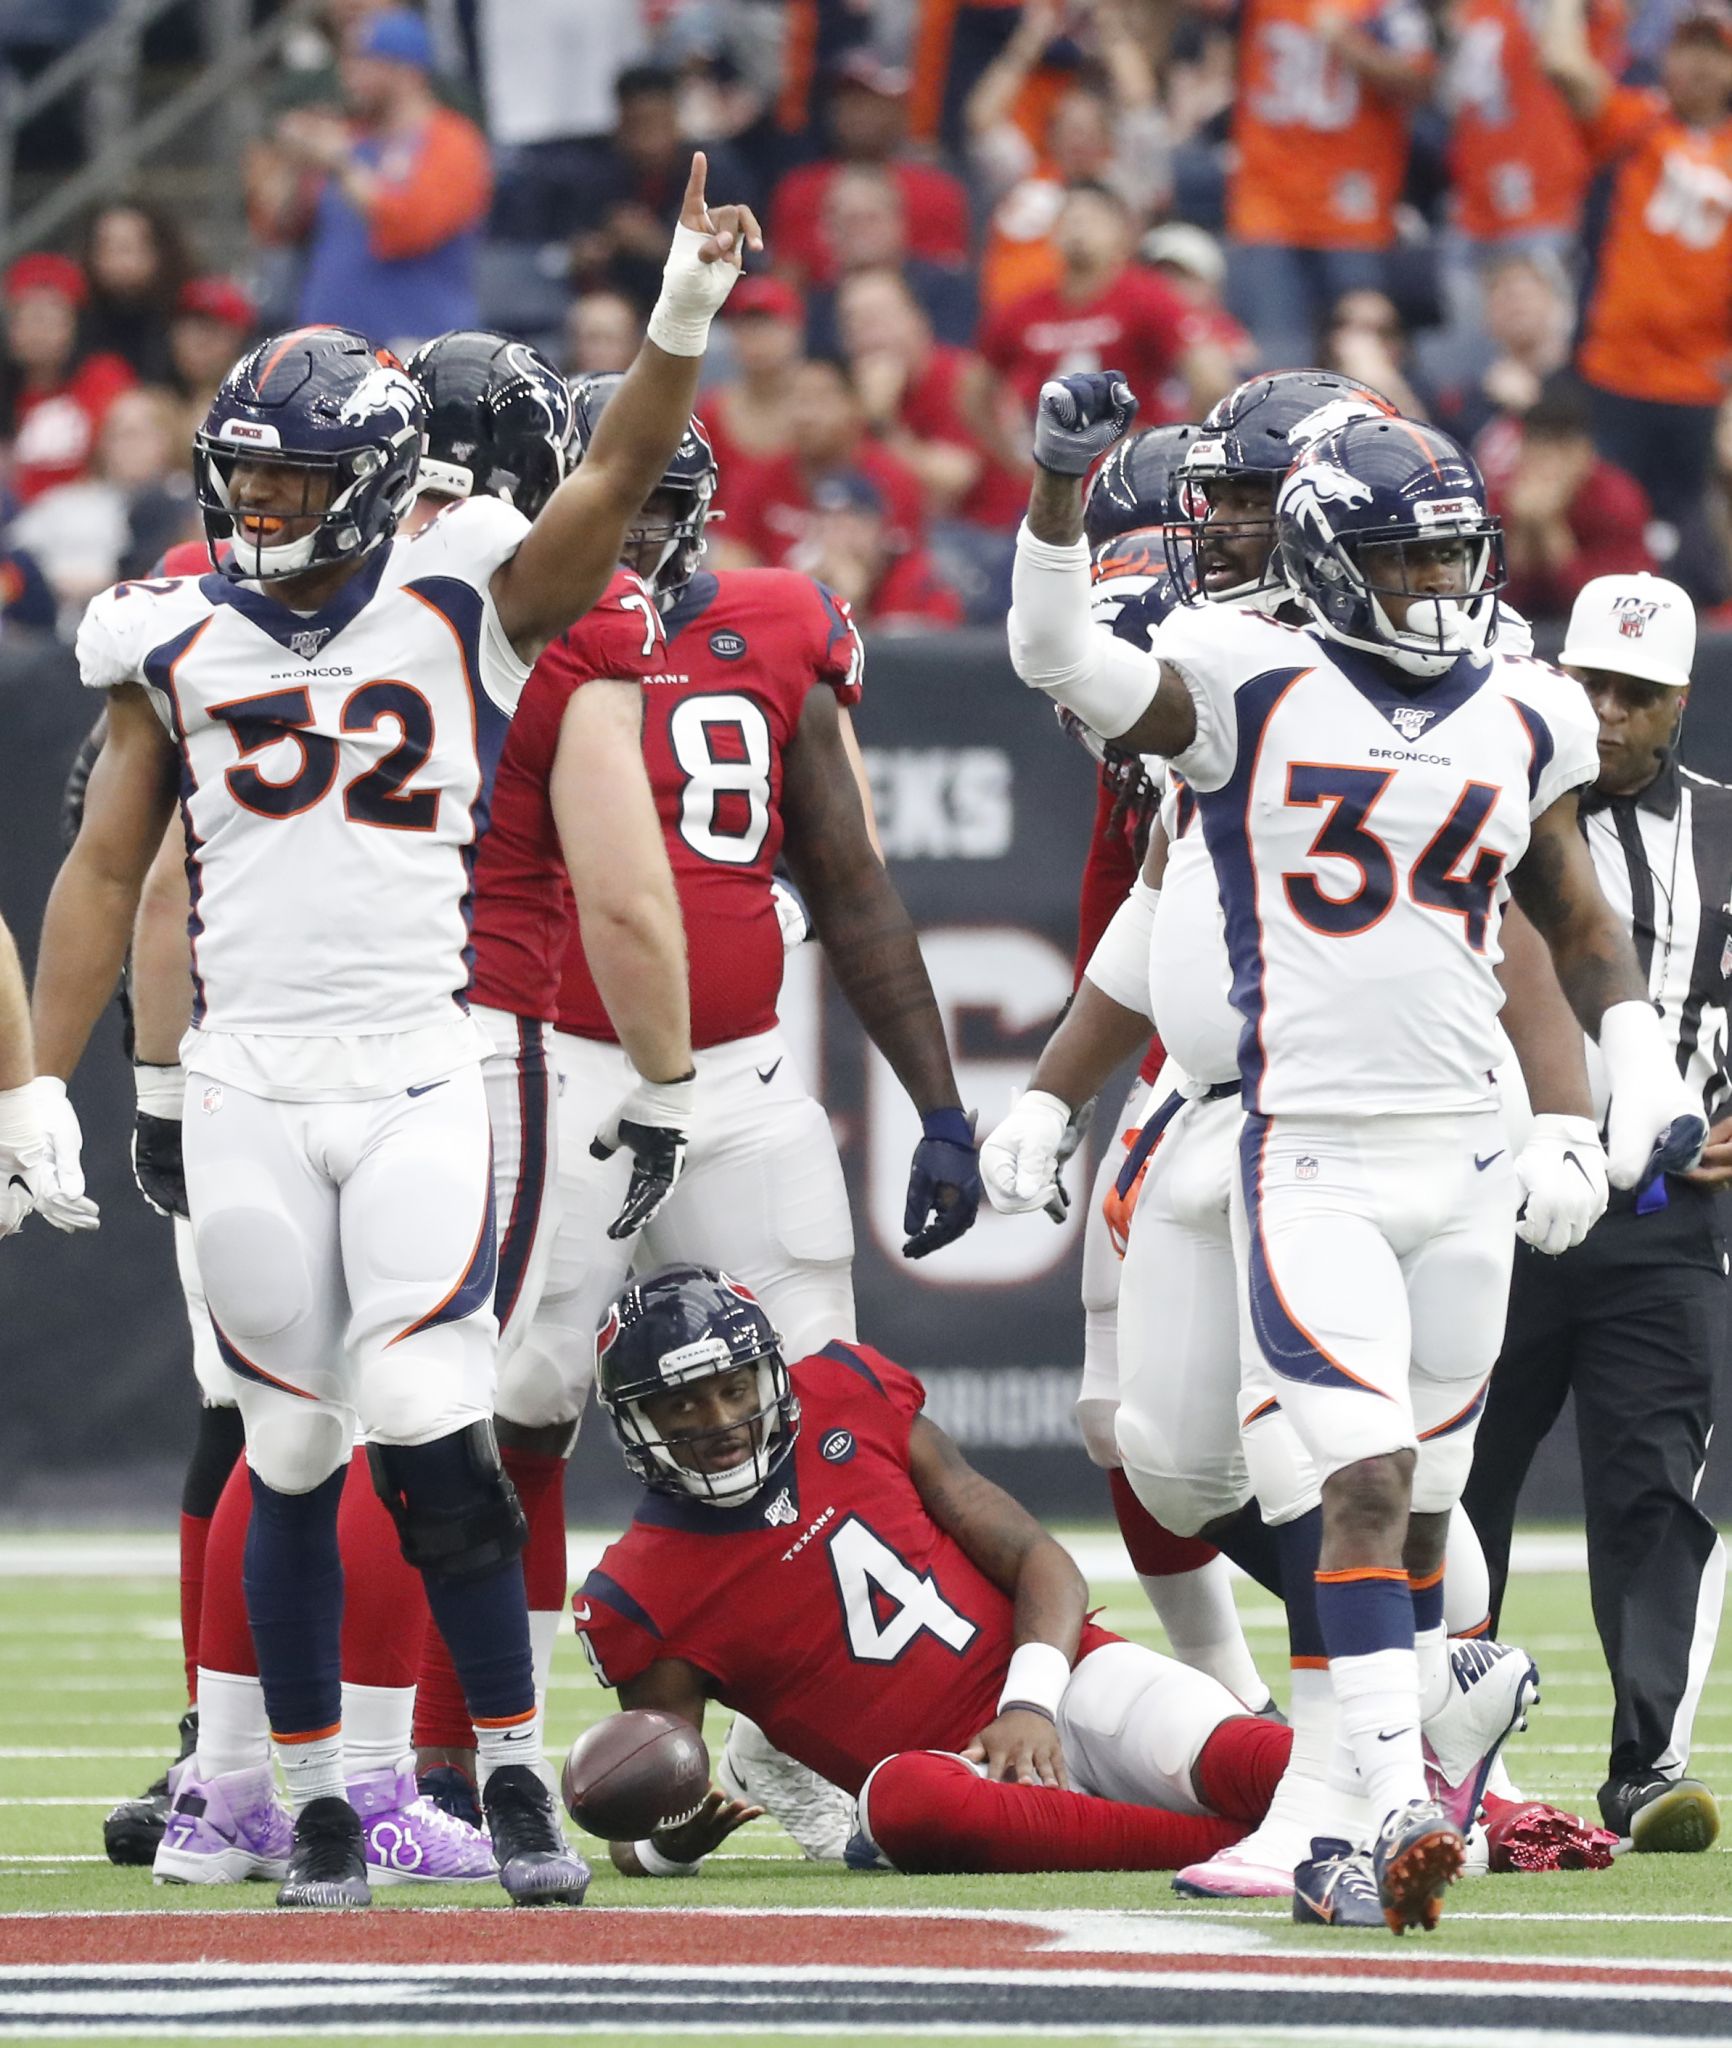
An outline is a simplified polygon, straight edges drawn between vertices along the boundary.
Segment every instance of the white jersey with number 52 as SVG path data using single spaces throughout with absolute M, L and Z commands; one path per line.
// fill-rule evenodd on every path
M 508 644 L 489 596 L 489 579 L 520 543 L 528 522 L 499 500 L 474 500 L 447 508 L 419 535 L 378 548 L 321 612 L 307 616 L 219 575 L 120 584 L 92 601 L 77 636 L 82 682 L 94 689 L 141 683 L 179 751 L 182 812 L 188 835 L 196 1034 L 246 1045 L 248 1074 L 279 1057 L 283 1072 L 342 1084 L 355 1063 L 286 1041 L 363 1041 L 462 1025 L 469 856 L 485 820 L 492 773 L 527 672 Z M 222 1073 L 219 1046 L 197 1064 Z
M 1197 712 L 1197 738 L 1174 763 L 1195 792 L 1225 916 L 1247 1109 L 1269 1114 L 1320 1116 L 1451 1113 L 1496 1105 L 1492 1071 L 1500 1059 L 1500 883 L 1526 852 L 1532 819 L 1597 775 L 1597 721 L 1577 684 L 1526 657 L 1462 658 L 1439 680 L 1413 689 L 1393 666 L 1253 614 L 1179 607 L 1153 635 L 1151 650 L 1183 673 Z

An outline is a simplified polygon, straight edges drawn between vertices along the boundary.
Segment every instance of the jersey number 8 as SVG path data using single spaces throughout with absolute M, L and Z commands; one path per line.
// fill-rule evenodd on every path
M 730 692 L 684 699 L 676 705 L 669 722 L 669 747 L 685 778 L 681 791 L 679 829 L 684 841 L 703 858 L 730 865 L 749 866 L 757 860 L 770 828 L 772 735 L 762 708 L 748 696 Z

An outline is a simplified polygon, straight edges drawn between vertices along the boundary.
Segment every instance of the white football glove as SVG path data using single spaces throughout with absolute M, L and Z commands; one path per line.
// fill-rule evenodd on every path
M 1606 1158 L 1592 1118 L 1544 1113 L 1535 1115 L 1528 1140 L 1513 1163 L 1523 1198 L 1518 1214 L 1517 1234 L 1523 1241 L 1551 1257 L 1580 1245 L 1606 1208 L 1608 1197 Z
M 38 1189 L 46 1182 L 47 1142 L 31 1084 L 17 1088 L 0 1092 L 0 1237 L 9 1236 L 18 1230 L 34 1206 Z
M 1004 1214 L 1031 1213 L 1063 1200 L 1058 1177 L 1071 1111 L 1068 1105 L 1050 1093 L 1032 1089 L 1024 1092 L 980 1146 L 981 1175 L 992 1208 Z
M 99 1206 L 85 1194 L 85 1181 L 81 1165 L 82 1135 L 78 1117 L 68 1098 L 64 1080 L 50 1076 L 40 1076 L 27 1085 L 44 1134 L 45 1155 L 32 1182 L 36 1209 L 54 1228 L 69 1232 L 94 1231 L 99 1225 Z
M 1708 1128 L 1700 1099 L 1682 1079 L 1654 1008 L 1646 1001 L 1630 1000 L 1610 1006 L 1602 1016 L 1599 1042 L 1611 1089 L 1606 1148 L 1610 1183 L 1623 1190 L 1643 1186 L 1658 1173 L 1685 1171 L 1697 1161 L 1706 1142 Z

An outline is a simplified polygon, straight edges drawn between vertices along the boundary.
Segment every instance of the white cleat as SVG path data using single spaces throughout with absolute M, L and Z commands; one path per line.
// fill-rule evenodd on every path
M 1428 1790 L 1464 1836 L 1477 1818 L 1486 1785 L 1503 1743 L 1517 1729 L 1525 1727 L 1528 1709 L 1539 1697 L 1539 1671 L 1531 1656 L 1517 1647 L 1477 1637 L 1449 1644 L 1450 1690 L 1444 1706 L 1422 1724 Z
M 716 1783 L 734 1800 L 761 1807 L 782 1826 L 810 1860 L 841 1862 L 855 1826 L 855 1803 L 847 1793 L 776 1748 L 755 1723 L 736 1714 L 715 1769 Z
M 1313 1838 L 1332 1837 L 1360 1846 L 1369 1841 L 1373 1820 L 1363 1796 L 1334 1791 L 1323 1781 L 1288 1770 L 1278 1783 L 1268 1812 L 1251 1835 L 1206 1860 L 1181 1869 L 1173 1878 L 1173 1889 L 1182 1896 L 1220 1898 L 1288 1897 L 1293 1893 L 1295 1866 L 1311 1858 Z

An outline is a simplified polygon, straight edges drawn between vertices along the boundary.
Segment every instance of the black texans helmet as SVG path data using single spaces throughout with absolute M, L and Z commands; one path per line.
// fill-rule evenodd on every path
M 1174 487 L 1184 456 L 1201 430 L 1192 424 L 1150 426 L 1119 441 L 1093 476 L 1084 503 L 1084 533 L 1092 555 L 1117 537 L 1135 531 L 1164 528 L 1171 519 Z
M 426 396 L 427 414 L 418 488 L 452 497 L 496 496 L 533 520 L 571 467 L 574 409 L 566 383 L 550 363 L 528 344 L 485 330 L 457 330 L 423 344 L 405 365 Z
M 1280 481 L 1307 446 L 1321 436 L 1356 419 L 1395 416 L 1395 406 L 1368 385 L 1323 369 L 1298 369 L 1255 376 L 1243 382 L 1213 407 L 1187 450 L 1177 482 L 1177 513 L 1169 529 L 1169 566 L 1185 595 L 1237 607 L 1265 605 L 1284 585 L 1275 550 L 1274 500 Z M 1225 526 L 1233 539 L 1261 539 L 1261 571 L 1227 588 L 1205 589 L 1199 552 L 1212 515 L 1218 532 Z M 1214 514 L 1210 491 L 1218 481 L 1252 479 L 1266 487 L 1267 512 L 1225 522 Z
M 257 344 L 229 370 L 194 438 L 195 486 L 213 563 L 233 580 L 273 581 L 362 556 L 389 539 L 415 494 L 425 408 L 420 389 L 395 355 L 354 331 L 331 326 L 307 326 Z M 253 535 L 241 529 L 231 491 L 236 467 L 250 458 L 274 470 L 300 474 L 301 511 L 272 514 Z M 314 522 L 305 533 L 284 540 L 282 528 L 309 519 Z M 233 543 L 227 559 L 217 554 L 223 542 Z
M 668 493 L 676 500 L 672 512 L 641 510 L 623 544 L 659 599 L 671 600 L 690 582 L 704 554 L 704 529 L 719 479 L 718 465 L 702 422 L 694 415 L 652 495 Z M 575 461 L 581 461 L 605 408 L 624 379 L 620 372 L 586 376 L 573 381 Z M 660 549 L 648 566 L 642 566 L 646 551 Z
M 801 1415 L 775 1326 L 748 1290 L 716 1268 L 675 1264 L 632 1284 L 617 1298 L 596 1336 L 596 1387 L 598 1399 L 612 1421 L 632 1473 L 649 1490 L 692 1498 L 717 1507 L 736 1506 L 756 1495 L 792 1454 Z M 742 1422 L 669 1440 L 656 1433 L 643 1406 L 648 1398 L 744 1368 L 756 1374 L 757 1408 Z M 743 1427 L 752 1431 L 752 1453 L 741 1462 L 720 1471 L 695 1470 L 680 1462 L 676 1450 Z

